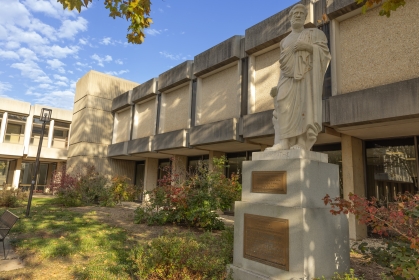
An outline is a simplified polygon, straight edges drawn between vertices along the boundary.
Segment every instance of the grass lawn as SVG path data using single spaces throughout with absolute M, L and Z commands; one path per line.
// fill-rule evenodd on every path
M 9 209 L 22 218 L 14 227 L 11 234 L 13 243 L 17 252 L 24 260 L 26 268 L 7 272 L 0 272 L 0 279 L 122 279 L 128 279 L 132 277 L 132 270 L 131 263 L 127 261 L 131 248 L 139 242 L 130 237 L 124 229 L 109 226 L 94 219 L 88 214 L 75 213 L 57 205 L 55 199 L 33 198 L 30 218 L 25 218 L 25 207 Z
M 11 234 L 12 243 L 20 257 L 24 260 L 26 268 L 5 272 L 0 272 L 0 279 L 220 279 L 224 278 L 226 264 L 232 262 L 232 230 L 229 231 L 230 236 L 225 239 L 226 234 L 218 232 L 202 234 L 202 231 L 190 230 L 173 226 L 163 226 L 149 227 L 145 225 L 133 225 L 133 219 L 122 216 L 115 215 L 116 212 L 132 213 L 130 209 L 96 207 L 92 206 L 76 208 L 62 208 L 55 199 L 47 198 L 34 198 L 32 202 L 31 214 L 29 218 L 25 217 L 26 206 L 18 208 L 9 209 L 21 218 L 13 228 Z M 139 247 L 152 242 L 154 246 Z M 6 209 L 0 207 L 0 214 Z M 150 276 L 144 277 L 144 270 Z M 148 256 L 143 259 L 138 256 Z M 171 228 L 171 232 L 164 231 Z M 189 269 L 185 269 L 187 262 Z

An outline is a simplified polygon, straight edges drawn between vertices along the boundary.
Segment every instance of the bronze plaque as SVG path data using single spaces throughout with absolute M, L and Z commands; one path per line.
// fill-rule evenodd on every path
M 252 171 L 252 183 L 251 192 L 256 193 L 261 193 L 282 194 L 287 194 L 286 171 Z
M 289 271 L 289 220 L 249 214 L 244 214 L 244 233 L 243 256 L 245 258 L 271 266 L 284 270 Z

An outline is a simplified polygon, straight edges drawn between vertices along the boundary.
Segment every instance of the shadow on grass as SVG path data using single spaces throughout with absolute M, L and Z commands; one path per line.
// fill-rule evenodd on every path
M 57 200 L 49 198 L 33 198 L 30 218 L 25 217 L 26 206 L 12 209 L 14 213 L 21 217 L 20 221 L 16 224 L 12 231 L 13 237 L 13 243 L 22 258 L 26 258 L 30 255 L 35 256 L 35 260 L 42 270 L 43 261 L 57 260 L 68 265 L 70 275 L 75 278 L 114 279 L 130 278 L 133 273 L 129 270 L 133 267 L 128 261 L 129 252 L 135 242 L 133 240 L 129 241 L 126 233 L 123 229 L 111 227 L 107 224 L 101 223 L 88 216 L 89 213 L 83 214 L 72 212 L 58 204 Z M 20 275 L 23 280 L 27 276 Z

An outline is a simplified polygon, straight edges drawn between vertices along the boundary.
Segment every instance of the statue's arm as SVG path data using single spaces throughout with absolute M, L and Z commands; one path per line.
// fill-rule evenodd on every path
M 313 45 L 302 41 L 298 40 L 295 44 L 293 48 L 294 50 L 294 52 L 299 51 L 306 51 L 312 54 L 313 52 Z

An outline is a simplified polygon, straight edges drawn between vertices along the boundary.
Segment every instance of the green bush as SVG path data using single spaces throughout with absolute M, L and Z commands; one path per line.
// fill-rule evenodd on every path
M 228 228 L 221 232 L 220 236 L 216 236 L 208 232 L 201 234 L 189 232 L 185 233 L 171 232 L 154 239 L 148 244 L 139 246 L 131 251 L 130 258 L 134 265 L 135 275 L 141 279 L 224 279 L 228 278 L 226 270 L 226 265 L 232 262 L 233 248 L 233 228 Z
M 18 189 L 13 189 L 9 190 L 0 190 L 0 207 L 5 207 L 12 208 L 19 207 L 23 201 L 27 201 L 28 197 L 28 192 L 24 192 Z
M 167 223 L 173 223 L 212 230 L 224 229 L 224 224 L 218 217 L 216 210 L 229 208 L 235 200 L 240 200 L 241 190 L 241 186 L 238 180 L 238 175 L 233 175 L 231 179 L 222 174 L 227 161 L 223 157 L 219 159 L 215 159 L 213 168 L 209 168 L 207 164 L 201 162 L 195 172 L 190 172 L 183 174 L 176 173 L 169 168 L 164 171 L 166 175 L 158 183 L 158 187 L 153 190 L 146 193 L 147 201 L 135 213 L 135 219 L 137 223 L 146 223 L 150 225 L 161 225 Z

